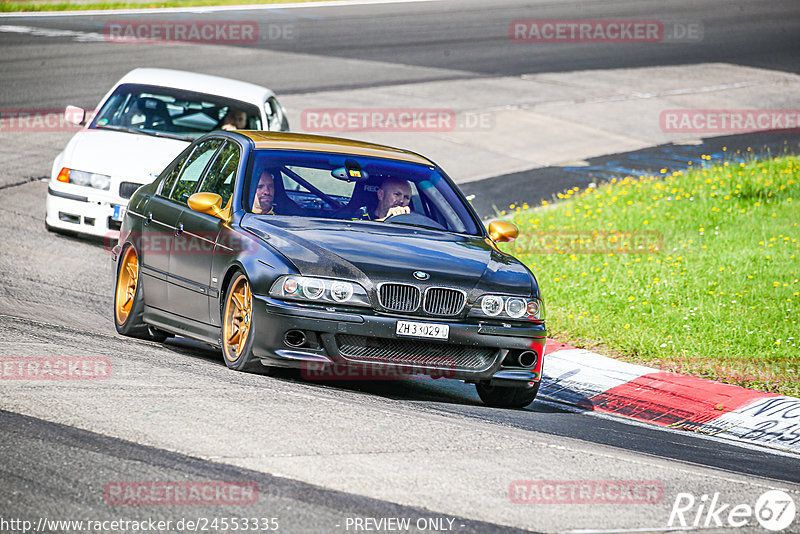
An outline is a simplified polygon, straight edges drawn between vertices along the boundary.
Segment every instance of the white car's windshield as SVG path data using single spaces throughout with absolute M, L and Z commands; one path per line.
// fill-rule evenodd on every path
M 261 129 L 262 124 L 258 108 L 251 104 L 218 96 L 156 86 L 133 84 L 123 84 L 117 88 L 104 104 L 92 122 L 90 128 L 107 129 L 152 135 L 193 139 L 218 128 Z

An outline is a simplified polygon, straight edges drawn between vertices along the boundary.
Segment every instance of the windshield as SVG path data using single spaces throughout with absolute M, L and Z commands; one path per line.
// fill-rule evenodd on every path
M 341 154 L 313 153 L 290 151 L 256 150 L 251 158 L 243 191 L 243 208 L 251 213 L 325 218 L 364 221 L 381 221 L 385 216 L 386 205 L 391 191 L 400 190 L 406 192 L 397 196 L 396 204 L 408 206 L 408 213 L 387 218 L 385 222 L 430 228 L 474 235 L 480 235 L 478 222 L 453 185 L 436 167 L 387 159 Z
M 117 88 L 104 104 L 92 122 L 89 128 L 118 130 L 151 135 L 193 139 L 226 125 L 239 129 L 261 129 L 262 125 L 258 107 L 247 103 L 223 97 L 163 87 L 134 84 L 123 84 Z

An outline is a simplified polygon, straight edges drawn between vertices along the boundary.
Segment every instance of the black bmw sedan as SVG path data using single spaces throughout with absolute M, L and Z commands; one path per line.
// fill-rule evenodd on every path
M 190 337 L 220 348 L 227 366 L 236 370 L 299 368 L 307 378 L 379 379 L 422 374 L 474 383 L 482 400 L 491 406 L 522 407 L 532 403 L 539 389 L 546 336 L 543 306 L 536 278 L 520 261 L 498 249 L 496 243 L 515 239 L 518 230 L 508 222 L 494 221 L 486 229 L 457 187 L 437 165 L 421 155 L 389 147 L 330 137 L 256 131 L 216 132 L 198 139 L 188 147 L 152 183 L 138 189 L 129 202 L 113 257 L 116 264 L 114 323 L 119 334 L 162 340 L 171 335 Z

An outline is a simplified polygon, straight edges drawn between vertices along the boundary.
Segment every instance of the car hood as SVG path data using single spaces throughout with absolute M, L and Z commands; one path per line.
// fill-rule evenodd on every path
M 91 129 L 85 129 L 74 136 L 65 148 L 61 165 L 68 168 L 119 177 L 127 181 L 142 183 L 149 183 L 188 145 L 188 141 L 139 134 Z
M 456 287 L 469 291 L 491 291 L 505 293 L 529 294 L 533 289 L 538 295 L 535 279 L 524 265 L 514 258 L 497 250 L 485 237 L 468 236 L 389 223 L 344 221 L 287 217 L 246 215 L 241 225 L 255 233 L 293 262 L 301 274 L 354 279 L 369 287 L 384 281 L 410 282 L 422 287 L 442 285 Z M 413 276 L 418 270 L 430 275 L 426 281 L 420 281 Z

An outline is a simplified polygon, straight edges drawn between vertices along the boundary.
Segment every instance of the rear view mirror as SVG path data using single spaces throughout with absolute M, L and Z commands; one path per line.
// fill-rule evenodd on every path
M 65 110 L 64 115 L 66 121 L 79 126 L 83 126 L 86 122 L 86 110 L 72 105 L 68 105 Z
M 356 169 L 348 169 L 343 167 L 332 170 L 331 175 L 335 178 L 339 180 L 350 182 L 368 181 L 368 175 L 365 171 Z

